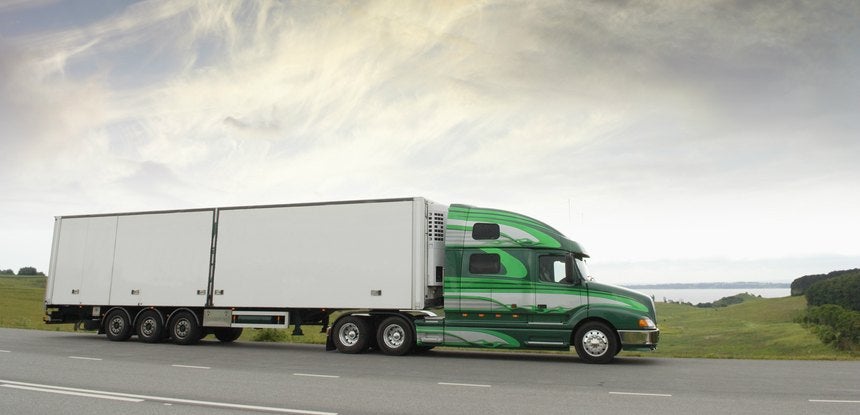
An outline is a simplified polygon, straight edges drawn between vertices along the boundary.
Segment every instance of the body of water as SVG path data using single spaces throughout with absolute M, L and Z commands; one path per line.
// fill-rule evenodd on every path
M 664 302 L 668 301 L 681 302 L 688 302 L 694 304 L 712 302 L 727 297 L 746 292 L 750 294 L 767 298 L 777 298 L 790 296 L 790 288 L 771 288 L 759 289 L 751 288 L 721 289 L 646 289 L 644 288 L 635 290 L 653 297 L 656 302 Z

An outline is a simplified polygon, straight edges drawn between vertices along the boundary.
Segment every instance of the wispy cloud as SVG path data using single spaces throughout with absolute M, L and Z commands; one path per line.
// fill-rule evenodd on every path
M 791 245 L 787 225 L 815 244 L 824 253 L 860 254 L 843 248 L 841 234 L 856 229 L 849 206 L 860 198 L 852 183 L 860 182 L 858 129 L 860 42 L 860 6 L 851 1 L 761 2 L 410 2 L 394 1 L 313 3 L 172 1 L 132 3 L 62 26 L 7 33 L 0 27 L 0 162 L 9 167 L 0 176 L 0 185 L 15 195 L 50 192 L 65 203 L 39 206 L 40 214 L 299 201 L 425 194 L 443 200 L 495 205 L 534 214 L 581 238 L 602 256 L 613 260 L 713 256 L 780 256 L 808 249 Z M 57 14 L 66 3 L 48 2 L 29 7 L 14 2 L 0 8 L 0 19 L 25 19 L 24 9 Z

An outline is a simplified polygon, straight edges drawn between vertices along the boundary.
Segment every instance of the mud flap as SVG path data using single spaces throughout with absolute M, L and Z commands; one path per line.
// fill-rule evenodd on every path
M 332 336 L 331 329 L 332 328 L 328 328 L 326 334 L 326 351 L 331 351 L 336 350 Z

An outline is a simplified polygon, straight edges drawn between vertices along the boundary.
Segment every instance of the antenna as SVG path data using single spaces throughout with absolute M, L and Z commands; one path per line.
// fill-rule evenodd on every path
M 568 198 L 568 216 L 569 228 L 572 228 L 572 212 L 571 214 L 572 209 L 572 205 L 571 198 Z

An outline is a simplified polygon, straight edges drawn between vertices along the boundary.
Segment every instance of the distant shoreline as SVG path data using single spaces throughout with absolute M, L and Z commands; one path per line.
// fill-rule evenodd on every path
M 649 284 L 621 285 L 628 288 L 639 289 L 752 289 L 791 288 L 791 283 L 774 283 L 752 282 L 716 282 L 712 283 L 679 283 L 657 284 Z

